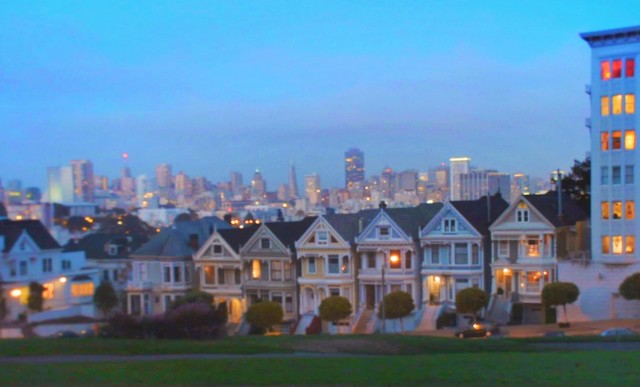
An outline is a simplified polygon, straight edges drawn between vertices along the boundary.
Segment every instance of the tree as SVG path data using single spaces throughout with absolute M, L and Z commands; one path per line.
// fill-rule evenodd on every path
M 640 273 L 635 273 L 625 278 L 619 287 L 619 293 L 627 300 L 640 300 Z
M 281 305 L 275 302 L 265 301 L 251 305 L 248 310 L 246 315 L 247 321 L 251 324 L 264 330 L 269 331 L 273 325 L 281 323 L 283 318 L 283 311 Z
M 475 321 L 477 318 L 477 313 L 488 304 L 489 298 L 486 292 L 476 287 L 462 289 L 456 296 L 456 309 L 458 313 L 472 313 Z
M 44 290 L 45 290 L 44 286 L 37 282 L 31 282 L 29 285 L 29 293 L 27 303 L 28 308 L 33 312 L 38 312 L 42 311 L 44 302 L 43 295 Z
M 402 291 L 395 291 L 386 295 L 383 300 L 384 305 L 381 304 L 379 311 L 379 317 L 385 319 L 400 319 L 401 331 L 403 331 L 403 323 L 402 319 L 410 314 L 415 308 L 414 301 L 409 293 Z M 384 310 L 384 316 L 382 313 Z
M 321 319 L 335 323 L 340 320 L 344 319 L 351 315 L 352 311 L 352 307 L 350 303 L 346 297 L 338 296 L 331 296 L 324 299 L 321 303 L 319 307 L 319 314 Z
M 565 318 L 565 323 L 568 323 L 566 308 L 566 304 L 570 304 L 576 301 L 580 293 L 579 288 L 574 283 L 566 282 L 556 282 L 545 285 L 542 291 L 542 304 L 549 306 L 557 306 L 562 305 L 564 310 Z
M 590 172 L 591 168 L 591 162 L 590 157 L 586 157 L 584 161 L 574 160 L 574 164 L 571 168 L 571 173 L 563 177 L 561 181 L 562 187 L 561 186 L 562 191 L 566 193 L 580 205 L 588 215 L 590 212 L 590 194 L 591 176 Z
M 118 305 L 119 301 L 118 297 L 112 285 L 109 281 L 104 281 L 97 287 L 93 297 L 93 301 L 96 306 L 105 316 L 114 308 Z

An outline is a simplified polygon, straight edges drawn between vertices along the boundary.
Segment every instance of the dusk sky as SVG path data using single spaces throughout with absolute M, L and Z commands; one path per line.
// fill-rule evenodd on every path
M 471 156 L 473 165 L 512 173 L 522 171 L 541 177 L 557 167 L 568 168 L 575 159 L 583 159 L 590 143 L 584 122 L 590 111 L 584 85 L 590 82 L 588 45 L 577 34 L 639 24 L 640 2 L 636 1 L 270 1 L 139 1 L 60 1 L 38 2 L 6 1 L 0 8 L 0 180 L 22 179 L 24 184 L 45 187 L 47 166 L 68 165 L 71 159 L 92 159 L 95 174 L 118 177 L 122 152 L 129 152 L 132 173 L 153 175 L 155 165 L 165 162 L 193 177 L 202 175 L 215 182 L 228 180 L 230 170 L 241 171 L 247 183 L 256 167 L 262 171 L 271 191 L 287 179 L 290 159 L 295 162 L 300 186 L 306 173 L 319 172 L 324 187 L 344 185 L 344 150 L 356 146 L 365 152 L 367 176 L 379 173 L 386 165 L 398 170 L 414 168 L 424 171 L 454 156 Z

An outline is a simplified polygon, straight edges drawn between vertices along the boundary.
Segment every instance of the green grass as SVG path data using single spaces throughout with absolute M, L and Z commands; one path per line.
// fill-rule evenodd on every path
M 208 384 L 244 385 L 305 384 L 408 385 L 545 385 L 639 385 L 640 374 L 635 364 L 640 352 L 598 352 L 554 352 L 536 353 L 510 352 L 481 354 L 473 353 L 458 353 L 410 356 L 363 356 L 332 358 L 256 358 L 211 360 L 189 360 L 124 362 L 41 364 L 18 364 L 0 365 L 0 385 L 25 384 L 45 384 L 49 385 L 72 384 L 90 385 L 107 384 Z

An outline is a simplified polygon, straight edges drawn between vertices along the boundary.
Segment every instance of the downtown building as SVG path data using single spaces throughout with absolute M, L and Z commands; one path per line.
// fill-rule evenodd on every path
M 635 97 L 640 91 L 635 68 L 640 52 L 640 26 L 584 33 L 580 36 L 591 46 L 591 84 L 585 88 L 590 100 L 591 118 L 587 120 L 591 142 L 591 259 L 559 262 L 559 279 L 576 283 L 581 291 L 580 297 L 569 309 L 572 320 L 590 320 L 640 317 L 640 301 L 625 301 L 618 293 L 619 286 L 626 277 L 640 270 L 638 255 L 636 251 L 637 237 L 640 233 L 640 223 L 635 218 L 635 200 L 640 197 L 638 170 L 635 166 L 639 154 L 636 143 L 636 130 L 639 126 Z

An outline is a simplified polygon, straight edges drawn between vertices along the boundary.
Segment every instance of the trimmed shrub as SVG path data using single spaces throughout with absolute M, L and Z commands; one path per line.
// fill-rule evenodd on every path
M 268 301 L 261 302 L 251 305 L 247 311 L 246 318 L 249 323 L 268 332 L 273 326 L 282 322 L 283 316 L 283 311 L 281 306 L 279 303 Z

